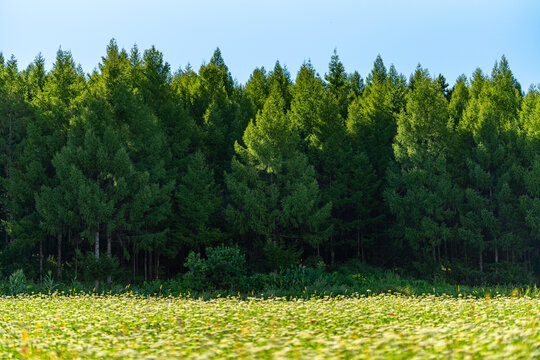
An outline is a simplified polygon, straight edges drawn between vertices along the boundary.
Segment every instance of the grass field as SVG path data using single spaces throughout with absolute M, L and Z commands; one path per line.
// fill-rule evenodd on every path
M 181 358 L 258 358 L 355 358 L 364 359 L 443 358 L 499 359 L 540 357 L 540 300 L 527 297 L 461 298 L 426 296 L 413 297 L 389 295 L 301 299 L 255 299 L 241 300 L 233 298 L 206 300 L 172 297 L 112 296 L 48 296 L 0 297 L 0 358 L 151 358 L 158 359 Z

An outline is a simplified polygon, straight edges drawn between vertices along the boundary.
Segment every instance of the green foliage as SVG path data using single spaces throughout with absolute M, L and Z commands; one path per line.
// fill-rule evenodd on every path
M 189 159 L 187 170 L 181 178 L 177 188 L 175 196 L 178 209 L 178 216 L 176 222 L 176 233 L 182 243 L 192 247 L 208 246 L 218 241 L 222 235 L 216 224 L 215 218 L 221 206 L 221 191 L 215 182 L 213 172 L 207 165 L 203 152 L 197 152 Z
M 352 258 L 388 268 L 398 266 L 422 278 L 441 279 L 463 283 L 533 281 L 540 273 L 540 266 L 533 260 L 540 255 L 539 205 L 540 99 L 536 86 L 524 93 L 503 56 L 488 75 L 477 69 L 468 80 L 463 74 L 452 87 L 441 73 L 433 78 L 420 65 L 408 80 L 378 55 L 365 79 L 357 72 L 348 73 L 335 50 L 323 77 L 307 60 L 294 79 L 278 61 L 270 71 L 257 67 L 245 86 L 235 81 L 218 47 L 209 62 L 195 69 L 189 65 L 173 74 L 164 56 L 155 46 L 141 52 L 135 45 L 128 53 L 112 39 L 94 72 L 86 76 L 69 51 L 59 50 L 49 72 L 40 53 L 26 69 L 19 69 L 15 57 L 0 60 L 0 262 L 4 276 L 22 268 L 29 281 L 46 280 L 42 290 L 62 289 L 61 279 L 86 279 L 114 281 L 145 283 L 144 292 L 162 294 L 163 277 L 171 279 L 188 266 L 187 274 L 170 285 L 179 292 L 183 285 L 206 292 L 228 289 L 271 288 L 287 293 L 286 286 L 342 289 L 357 280 L 339 271 L 318 274 L 298 267 L 306 263 L 317 270 L 336 269 Z M 408 286 L 390 275 L 380 275 L 396 289 Z M 250 276 L 248 270 L 274 272 Z M 56 285 L 47 272 L 55 269 Z M 230 248 L 214 248 L 215 244 L 230 244 Z M 74 283 L 75 287 L 88 289 L 89 285 Z M 94 254 L 78 258 L 76 253 Z
M 206 274 L 207 270 L 206 261 L 200 257 L 200 253 L 190 252 L 188 256 L 186 257 L 184 265 L 188 270 L 188 271 L 183 277 L 185 284 L 189 289 L 196 290 L 201 290 L 205 288 L 206 284 Z
M 201 290 L 210 287 L 220 289 L 233 289 L 237 288 L 240 281 L 246 270 L 246 264 L 245 257 L 238 246 L 230 247 L 222 245 L 215 247 L 208 247 L 205 249 L 206 255 L 206 259 L 201 258 L 200 253 L 190 252 L 184 265 L 189 270 L 184 276 L 184 281 L 189 288 L 195 290 Z
M 58 284 L 56 284 L 52 275 L 52 271 L 48 271 L 47 275 L 43 278 L 42 286 L 44 291 L 48 293 L 50 293 L 58 287 Z
M 244 275 L 246 270 L 246 264 L 245 257 L 238 246 L 230 247 L 222 245 L 215 247 L 209 247 L 205 249 L 206 255 L 206 274 L 208 279 L 215 287 L 228 288 L 232 288 L 236 287 L 242 275 Z
M 22 269 L 18 269 L 10 275 L 8 280 L 9 286 L 9 293 L 12 295 L 17 295 L 23 293 L 25 293 L 27 289 L 26 278 L 26 277 Z
M 78 277 L 81 281 L 90 282 L 96 280 L 106 280 L 107 276 L 111 274 L 115 274 L 118 270 L 119 264 L 118 259 L 114 257 L 103 256 L 96 258 L 94 253 L 90 252 L 84 254 L 80 252 L 77 255 L 77 259 L 80 273 Z
M 447 103 L 441 91 L 439 82 L 431 79 L 424 69 L 416 69 L 414 90 L 409 93 L 406 111 L 402 112 L 398 120 L 398 129 L 394 145 L 395 158 L 400 167 L 389 170 L 388 185 L 385 197 L 391 211 L 397 219 L 392 231 L 397 245 L 401 239 L 405 239 L 405 248 L 411 249 L 416 258 L 414 264 L 419 273 L 437 273 L 441 267 L 440 248 L 455 237 L 453 230 L 457 212 L 456 206 L 459 201 L 459 191 L 453 183 L 446 164 L 447 147 L 445 143 L 449 136 L 447 129 L 448 118 Z

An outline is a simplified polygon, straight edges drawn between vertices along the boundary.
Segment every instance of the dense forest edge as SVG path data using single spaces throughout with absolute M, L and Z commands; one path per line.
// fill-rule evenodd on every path
M 442 74 L 435 76 L 419 65 L 409 79 L 377 56 L 369 75 L 347 72 L 335 51 L 323 77 L 306 61 L 294 78 L 278 61 L 272 70 L 256 68 L 245 85 L 233 80 L 218 47 L 210 60 L 196 71 L 189 65 L 173 73 L 161 52 L 153 47 L 142 52 L 135 46 L 128 52 L 111 40 L 97 69 L 86 75 L 69 52 L 59 49 L 51 71 L 45 70 L 45 60 L 40 54 L 25 70 L 19 70 L 16 58 L 0 58 L 0 292 L 9 294 L 32 291 L 132 291 L 183 294 L 260 293 L 264 295 L 338 294 L 393 291 L 406 294 L 479 292 L 470 286 L 490 286 L 488 293 L 512 293 L 516 283 L 533 288 L 540 275 L 540 101 L 538 86 L 524 91 L 513 75 L 504 55 L 487 75 L 477 68 L 470 77 L 459 76 L 452 88 Z

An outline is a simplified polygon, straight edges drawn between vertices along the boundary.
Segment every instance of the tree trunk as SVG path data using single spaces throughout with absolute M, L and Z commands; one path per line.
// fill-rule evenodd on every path
M 159 279 L 159 262 L 160 258 L 159 256 L 159 252 L 156 252 L 156 263 L 155 278 L 158 279 Z
M 360 233 L 358 229 L 357 230 L 357 235 L 356 233 L 357 241 L 357 258 L 360 258 L 361 254 L 360 253 Z
M 109 261 L 112 257 L 112 235 L 111 233 L 107 233 L 107 256 L 109 257 Z M 111 286 L 112 276 L 110 272 L 107 276 L 107 284 L 109 287 Z
M 149 252 L 148 261 L 149 261 L 148 266 L 148 277 L 150 280 L 150 281 L 154 280 L 153 275 L 153 257 L 154 253 L 151 251 Z
M 59 283 L 62 279 L 62 235 L 60 232 L 57 237 L 57 280 Z
M 330 250 L 331 254 L 331 265 L 333 268 L 335 261 L 335 253 L 334 248 L 332 245 Z
M 135 283 L 136 277 L 136 252 L 135 243 L 133 243 L 133 249 L 132 262 L 133 266 L 132 277 L 132 282 Z
M 363 263 L 367 262 L 366 261 L 365 259 L 364 242 L 364 235 L 362 231 L 360 238 L 361 252 L 361 258 Z
M 498 248 L 496 245 L 495 250 L 495 263 L 498 263 L 499 261 L 499 255 Z
M 75 271 L 75 279 L 77 279 L 78 271 L 78 257 L 79 243 L 79 239 L 77 235 L 75 238 L 75 242 L 76 252 L 74 261 Z
M 100 252 L 100 246 L 99 242 L 100 238 L 99 230 L 99 226 L 98 225 L 98 229 L 95 234 L 95 241 L 94 252 L 96 260 L 99 260 Z M 94 286 L 96 290 L 96 292 L 99 288 L 99 279 L 95 279 Z
M 483 252 L 481 249 L 479 252 L 479 264 L 480 272 L 483 272 Z
M 148 273 L 147 262 L 148 252 L 146 249 L 144 252 L 144 280 L 145 282 L 148 281 Z
M 43 260 L 44 256 L 43 251 L 43 241 L 44 240 L 40 239 L 39 246 L 39 277 L 40 285 L 42 285 L 43 279 Z

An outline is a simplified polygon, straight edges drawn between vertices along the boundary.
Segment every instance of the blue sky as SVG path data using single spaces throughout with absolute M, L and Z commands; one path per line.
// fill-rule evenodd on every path
M 294 78 L 302 62 L 309 59 L 321 75 L 325 73 L 334 47 L 338 52 L 348 72 L 358 70 L 364 78 L 369 72 L 377 54 L 381 54 L 386 65 L 394 63 L 398 71 L 408 76 L 419 62 L 433 74 L 443 73 L 451 84 L 463 72 L 469 77 L 477 66 L 489 73 L 497 59 L 505 54 L 516 77 L 524 89 L 540 82 L 540 0 L 445 0 L 406 1 L 284 0 L 263 1 L 253 0 L 218 1 L 214 0 L 180 1 L 165 0 L 49 1 L 0 0 L 0 49 L 6 58 L 14 53 L 21 67 L 26 67 L 40 51 L 45 58 L 49 69 L 59 46 L 70 51 L 86 72 L 91 72 L 98 64 L 110 39 L 114 37 L 120 46 L 130 48 L 135 42 L 142 50 L 154 45 L 161 51 L 174 70 L 190 62 L 197 69 L 202 62 L 209 60 L 215 48 L 219 46 L 232 75 L 243 84 L 255 67 L 273 68 L 276 59 L 286 65 Z

